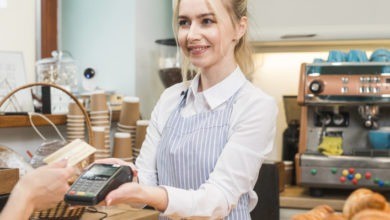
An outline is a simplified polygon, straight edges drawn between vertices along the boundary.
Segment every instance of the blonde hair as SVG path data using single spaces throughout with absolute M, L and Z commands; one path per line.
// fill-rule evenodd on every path
M 234 52 L 235 59 L 243 73 L 245 74 L 248 79 L 251 79 L 251 76 L 254 70 L 254 62 L 252 56 L 252 50 L 248 38 L 248 29 L 243 36 L 239 39 L 235 47 Z M 234 27 L 239 22 L 241 18 L 245 16 L 248 17 L 247 10 L 247 0 L 220 0 L 229 14 L 230 14 L 230 18 Z M 180 0 L 174 0 L 173 22 L 173 26 L 174 34 L 177 41 L 178 25 L 178 20 L 179 8 Z M 182 71 L 183 79 L 187 79 L 187 73 L 193 69 L 189 60 L 186 56 L 182 55 L 180 51 L 181 56 L 182 66 Z M 215 12 L 218 18 L 219 13 L 212 0 L 208 0 L 208 2 Z

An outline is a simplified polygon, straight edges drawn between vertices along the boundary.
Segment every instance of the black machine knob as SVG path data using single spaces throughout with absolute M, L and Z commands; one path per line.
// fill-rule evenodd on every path
M 311 82 L 309 86 L 309 89 L 312 93 L 317 94 L 321 93 L 323 91 L 324 87 L 324 85 L 322 81 L 320 80 L 315 80 Z

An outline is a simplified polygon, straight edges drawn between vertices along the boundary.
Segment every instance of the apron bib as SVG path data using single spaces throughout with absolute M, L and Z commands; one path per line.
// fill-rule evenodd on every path
M 197 190 L 201 184 L 205 183 L 214 168 L 219 157 L 227 141 L 228 137 L 229 124 L 235 98 L 240 90 L 239 90 L 228 100 L 225 109 L 204 112 L 187 117 L 183 117 L 180 113 L 184 106 L 188 90 L 178 106 L 171 114 L 163 130 L 161 140 L 157 149 L 157 154 L 156 158 L 157 162 L 158 185 L 165 185 L 188 190 L 189 189 Z M 251 220 L 248 207 L 249 199 L 249 194 L 247 193 L 240 197 L 238 204 L 225 219 L 228 220 Z M 160 215 L 159 220 L 170 219 Z

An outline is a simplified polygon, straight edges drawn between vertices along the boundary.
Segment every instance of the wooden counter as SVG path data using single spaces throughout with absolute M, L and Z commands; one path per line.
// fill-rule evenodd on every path
M 296 186 L 285 187 L 285 189 L 280 195 L 280 208 L 304 209 L 311 209 L 316 206 L 326 204 L 330 206 L 337 211 L 341 211 L 345 201 L 350 193 L 341 195 L 333 193 L 328 195 L 324 195 L 323 197 L 313 197 L 309 195 L 308 189 Z
M 97 207 L 97 210 L 101 212 L 107 213 L 109 215 L 104 219 L 109 220 L 124 220 L 122 219 L 131 220 L 158 220 L 158 218 L 159 212 L 153 210 L 143 209 L 136 209 L 129 206 L 130 205 L 121 204 L 121 205 L 105 207 Z M 101 213 L 97 213 L 85 212 L 82 217 L 81 220 L 96 220 L 101 219 L 105 215 Z

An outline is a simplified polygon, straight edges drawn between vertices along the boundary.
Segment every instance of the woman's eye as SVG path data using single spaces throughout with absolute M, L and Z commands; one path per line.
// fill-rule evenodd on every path
M 214 20 L 206 18 L 207 19 L 203 19 L 203 24 L 210 24 L 215 23 Z
M 190 23 L 186 20 L 179 20 L 178 24 L 180 25 L 178 26 L 184 26 L 189 24 Z

